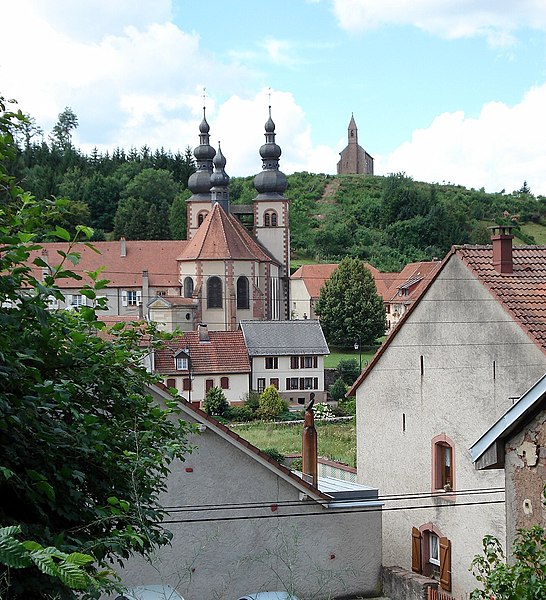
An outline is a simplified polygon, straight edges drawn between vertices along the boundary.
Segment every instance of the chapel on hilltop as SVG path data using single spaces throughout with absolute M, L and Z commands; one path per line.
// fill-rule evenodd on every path
M 372 156 L 361 147 L 358 143 L 358 129 L 352 113 L 348 128 L 348 144 L 344 150 L 340 153 L 340 159 L 337 165 L 337 174 L 364 174 L 373 175 L 374 170 L 373 165 L 374 160 Z

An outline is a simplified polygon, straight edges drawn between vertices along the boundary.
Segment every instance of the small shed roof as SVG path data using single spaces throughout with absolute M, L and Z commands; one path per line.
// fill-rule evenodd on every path
M 326 355 L 330 353 L 322 329 L 318 320 L 307 320 L 274 321 L 241 321 L 240 326 L 244 336 L 249 356 L 268 356 L 307 355 Z

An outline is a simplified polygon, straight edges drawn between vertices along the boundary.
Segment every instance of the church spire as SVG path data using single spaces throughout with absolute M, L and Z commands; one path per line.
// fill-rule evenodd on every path
M 211 195 L 212 205 L 218 203 L 226 213 L 229 213 L 229 187 L 230 178 L 225 171 L 226 160 L 221 150 L 220 143 L 218 145 L 218 151 L 213 159 L 214 171 L 210 178 L 211 184 Z
M 287 180 L 285 175 L 279 169 L 279 159 L 282 152 L 280 147 L 275 141 L 275 125 L 271 116 L 271 106 L 269 106 L 269 117 L 265 124 L 265 144 L 261 146 L 259 151 L 262 158 L 262 172 L 257 175 L 254 180 L 254 185 L 260 197 L 277 197 L 282 196 L 287 187 Z
M 203 118 L 199 126 L 199 137 L 200 143 L 194 150 L 194 156 L 196 160 L 196 171 L 190 177 L 188 181 L 188 187 L 193 193 L 192 200 L 210 200 L 209 194 L 211 188 L 211 184 L 210 180 L 213 169 L 213 159 L 215 155 L 215 151 L 209 142 L 210 138 L 209 134 L 210 128 L 206 118 L 206 107 L 203 105 Z

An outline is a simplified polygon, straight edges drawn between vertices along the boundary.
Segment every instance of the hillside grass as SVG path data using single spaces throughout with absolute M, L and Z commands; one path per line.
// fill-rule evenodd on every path
M 352 349 L 330 347 L 330 354 L 324 357 L 324 368 L 337 368 L 340 361 L 351 360 L 356 360 L 357 364 L 359 361 L 359 352 Z M 365 348 L 362 352 L 362 369 L 371 360 L 377 351 L 377 348 Z
M 260 449 L 275 448 L 283 454 L 301 454 L 303 423 L 280 423 L 252 422 L 235 427 L 234 431 L 242 437 Z M 356 432 L 355 419 L 340 423 L 315 422 L 318 438 L 318 455 L 356 467 Z

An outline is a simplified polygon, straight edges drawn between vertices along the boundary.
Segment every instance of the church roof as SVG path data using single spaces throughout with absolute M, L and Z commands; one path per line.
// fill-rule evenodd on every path
M 225 212 L 219 204 L 215 204 L 193 237 L 177 259 L 181 260 L 256 260 L 266 262 L 276 262 L 251 236 L 240 222 L 232 215 Z

